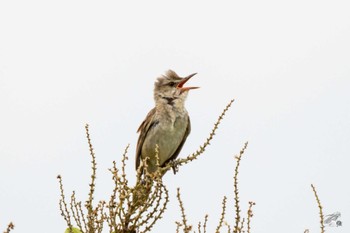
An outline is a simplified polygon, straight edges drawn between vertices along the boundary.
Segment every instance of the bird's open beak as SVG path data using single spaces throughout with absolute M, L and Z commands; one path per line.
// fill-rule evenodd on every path
M 183 87 L 184 84 L 192 77 L 198 73 L 194 73 L 182 79 L 181 82 L 178 83 L 177 88 L 180 89 L 181 92 L 188 91 L 191 89 L 196 89 L 200 87 Z

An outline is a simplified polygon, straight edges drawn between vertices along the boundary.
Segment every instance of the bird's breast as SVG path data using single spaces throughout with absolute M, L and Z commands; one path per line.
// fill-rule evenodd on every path
M 160 164 L 162 164 L 170 158 L 175 152 L 181 143 L 184 137 L 187 128 L 188 120 L 188 115 L 181 117 L 177 117 L 172 120 L 167 119 L 163 118 L 158 119 L 159 123 L 153 128 L 148 132 L 147 136 L 143 145 L 142 152 L 143 156 L 147 155 L 150 158 L 154 156 L 155 149 L 156 143 L 159 147 L 159 152 Z

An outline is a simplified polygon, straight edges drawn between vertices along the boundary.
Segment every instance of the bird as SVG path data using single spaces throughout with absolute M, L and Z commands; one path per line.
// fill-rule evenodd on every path
M 184 84 L 192 78 L 196 73 L 191 74 L 185 77 L 180 77 L 173 70 L 169 70 L 163 75 L 158 77 L 154 85 L 154 95 L 155 107 L 149 112 L 144 120 L 139 127 L 137 131 L 139 135 L 137 143 L 135 165 L 137 171 L 143 160 L 147 158 L 147 172 L 152 175 L 158 168 L 158 166 L 163 167 L 170 162 L 177 158 L 187 138 L 191 131 L 191 127 L 190 118 L 185 107 L 185 101 L 190 90 L 200 88 L 198 87 L 184 87 Z M 156 145 L 158 145 L 158 159 L 156 157 L 155 152 Z M 144 169 L 140 172 L 144 175 Z M 173 166 L 174 174 L 176 171 Z M 159 162 L 157 165 L 157 159 Z

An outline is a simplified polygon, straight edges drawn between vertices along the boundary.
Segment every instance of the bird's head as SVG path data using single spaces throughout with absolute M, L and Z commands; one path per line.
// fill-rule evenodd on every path
M 155 101 L 158 103 L 166 103 L 170 104 L 171 103 L 181 101 L 179 102 L 184 102 L 188 94 L 188 91 L 192 89 L 196 89 L 199 87 L 184 87 L 184 85 L 189 79 L 195 75 L 197 74 L 195 73 L 194 73 L 185 77 L 179 77 L 174 71 L 170 70 L 168 70 L 165 75 L 163 75 L 157 79 L 155 83 L 154 94 Z

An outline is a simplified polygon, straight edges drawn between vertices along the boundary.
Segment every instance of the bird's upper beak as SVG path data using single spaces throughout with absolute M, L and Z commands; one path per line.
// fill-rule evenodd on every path
M 200 87 L 183 87 L 184 84 L 192 77 L 198 73 L 194 73 L 184 78 L 180 81 L 176 87 L 178 90 L 179 88 L 181 92 L 188 91 L 191 89 L 196 89 Z

